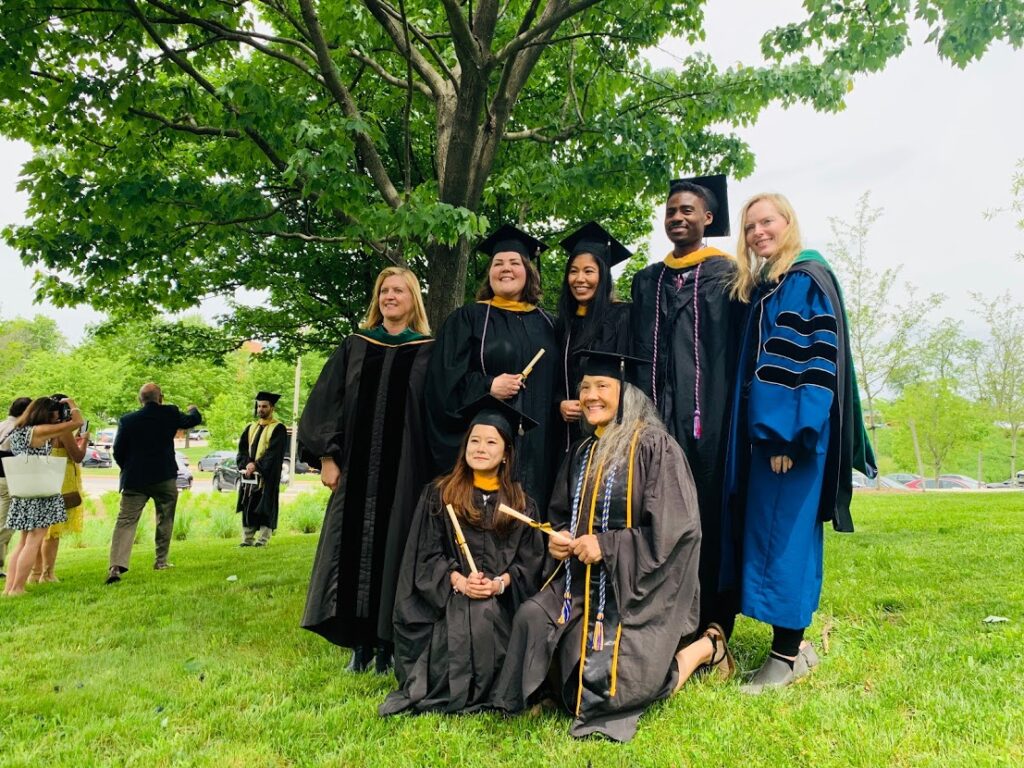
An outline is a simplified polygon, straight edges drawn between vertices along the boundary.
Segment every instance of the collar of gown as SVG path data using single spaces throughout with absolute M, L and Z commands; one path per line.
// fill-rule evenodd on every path
M 710 258 L 720 256 L 728 257 L 728 254 L 714 247 L 704 247 L 683 257 L 676 257 L 670 252 L 665 258 L 664 262 L 669 268 L 676 269 L 684 269 L 695 266 L 700 263 Z

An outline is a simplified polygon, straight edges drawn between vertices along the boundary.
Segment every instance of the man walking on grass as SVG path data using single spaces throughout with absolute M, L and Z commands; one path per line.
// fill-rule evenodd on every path
M 171 567 L 167 559 L 173 528 L 177 496 L 176 482 L 177 466 L 174 449 L 174 437 L 179 430 L 192 428 L 202 422 L 201 414 L 193 404 L 185 414 L 175 406 L 163 404 L 162 391 L 156 383 L 148 382 L 139 391 L 140 409 L 121 418 L 113 447 L 114 458 L 120 468 L 120 508 L 112 539 L 106 584 L 121 581 L 121 574 L 127 571 L 136 530 L 141 513 L 150 497 L 154 501 L 157 519 L 155 539 L 156 549 L 154 569 L 161 570 Z

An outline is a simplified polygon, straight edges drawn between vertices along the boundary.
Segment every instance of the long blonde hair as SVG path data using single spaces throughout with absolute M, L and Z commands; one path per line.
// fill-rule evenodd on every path
M 803 250 L 798 222 L 794 209 L 786 197 L 777 193 L 762 193 L 754 196 L 745 203 L 739 215 L 740 229 L 736 253 L 737 268 L 731 290 L 731 297 L 745 303 L 749 302 L 755 284 L 762 281 L 776 283 L 785 275 L 799 254 Z M 780 216 L 788 223 L 779 241 L 777 254 L 767 265 L 767 270 L 762 273 L 762 260 L 748 246 L 746 240 L 747 214 L 750 208 L 755 204 L 764 200 L 773 205 Z
M 383 269 L 377 276 L 370 301 L 363 321 L 358 327 L 368 330 L 378 326 L 383 322 L 383 317 L 378 304 L 383 283 L 388 277 L 397 276 L 402 278 L 413 299 L 413 307 L 408 327 L 417 332 L 426 336 L 430 336 L 430 328 L 422 298 L 422 294 L 417 277 L 411 270 L 396 266 L 390 266 Z

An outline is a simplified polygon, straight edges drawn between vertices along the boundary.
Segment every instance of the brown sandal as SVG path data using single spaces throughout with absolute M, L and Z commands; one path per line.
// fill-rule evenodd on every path
M 718 623 L 710 623 L 702 636 L 708 638 L 712 646 L 711 660 L 699 669 L 706 674 L 711 673 L 715 674 L 723 681 L 728 680 L 736 674 L 737 669 L 734 657 L 726 642 L 724 630 Z

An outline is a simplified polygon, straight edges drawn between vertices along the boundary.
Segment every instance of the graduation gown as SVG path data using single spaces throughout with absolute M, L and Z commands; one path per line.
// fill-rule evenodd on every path
M 503 309 L 495 303 L 478 302 L 456 309 L 447 319 L 437 337 L 436 348 L 430 364 L 426 388 L 427 433 L 437 473 L 448 473 L 455 464 L 469 421 L 457 415 L 460 409 L 489 393 L 494 377 L 501 374 L 521 373 L 540 348 L 546 353 L 536 365 L 519 394 L 506 402 L 538 422 L 538 426 L 516 440 L 516 476 L 525 491 L 541 510 L 545 509 L 557 460 L 557 442 L 561 437 L 561 421 L 556 400 L 556 384 L 559 373 L 557 345 L 551 318 L 539 307 L 524 312 Z
M 805 251 L 777 284 L 760 286 L 751 300 L 752 310 L 743 337 L 740 367 L 743 382 L 733 397 L 733 416 L 726 475 L 728 512 L 723 571 L 725 578 L 740 585 L 742 612 L 760 621 L 798 630 L 809 625 L 820 598 L 823 567 L 823 523 L 830 520 L 838 531 L 853 531 L 849 510 L 852 465 L 873 476 L 875 468 L 860 413 L 842 301 L 836 281 L 818 253 Z M 770 457 L 788 455 L 794 462 L 787 474 L 771 472 Z
M 256 471 L 260 476 L 260 486 L 240 485 L 236 510 L 242 514 L 242 525 L 248 528 L 267 527 L 276 531 L 279 514 L 279 491 L 283 460 L 287 441 L 287 429 L 283 423 L 275 421 L 262 428 L 272 430 L 266 450 L 258 459 L 256 455 L 262 432 L 258 421 L 241 433 L 235 462 L 241 473 L 251 460 L 256 466 Z
M 639 369 L 639 386 L 655 403 L 668 431 L 677 440 L 687 459 L 697 488 L 703 537 L 700 570 L 702 592 L 701 627 L 712 621 L 727 623 L 736 611 L 734 595 L 722 594 L 719 582 L 721 541 L 722 492 L 730 407 L 729 395 L 735 381 L 739 342 L 746 310 L 743 304 L 729 299 L 729 291 L 735 268 L 733 259 L 717 249 L 705 248 L 688 258 L 699 263 L 674 269 L 675 258 L 647 266 L 634 277 L 632 292 L 631 342 L 633 355 L 654 362 Z M 695 418 L 699 409 L 699 429 Z
M 589 315 L 576 315 L 559 324 L 559 336 L 561 372 L 559 400 L 578 400 L 578 386 L 582 377 L 579 368 L 580 360 L 574 356 L 584 350 L 629 354 L 629 338 L 630 304 L 616 301 L 608 306 L 602 317 L 596 318 Z M 563 452 L 568 452 L 571 445 L 583 436 L 578 422 L 566 423 L 564 431 Z M 588 326 L 596 324 L 592 337 L 586 339 Z
M 460 520 L 467 544 L 478 570 L 491 579 L 508 572 L 511 582 L 503 594 L 484 599 L 473 599 L 452 590 L 450 576 L 452 572 L 470 573 L 456 544 L 452 524 L 441 502 L 439 489 L 431 483 L 422 494 L 405 551 L 394 612 L 395 636 L 395 667 L 400 689 L 390 694 L 378 709 L 382 716 L 407 711 L 472 712 L 489 704 L 494 681 L 503 665 L 513 615 L 524 600 L 538 590 L 545 545 L 541 532 L 518 523 L 504 537 L 487 528 L 493 524 L 498 494 L 474 490 L 474 502 L 483 513 L 482 529 Z M 536 509 L 531 501 L 525 513 L 536 520 Z
M 339 487 L 330 497 L 318 545 L 301 625 L 344 647 L 353 647 L 391 640 L 393 603 L 402 554 L 419 491 L 431 476 L 423 425 L 422 393 L 433 340 L 408 331 L 395 337 L 376 330 L 350 335 L 327 361 L 310 395 L 299 424 L 299 437 L 305 458 L 318 467 L 322 456 L 332 456 L 342 472 Z
M 570 733 L 579 737 L 599 733 L 619 742 L 633 738 L 639 717 L 650 703 L 670 695 L 679 677 L 674 655 L 682 639 L 691 637 L 697 626 L 699 601 L 698 572 L 700 525 L 696 495 L 686 461 L 674 440 L 661 429 L 647 428 L 634 438 L 629 457 L 614 468 L 595 466 L 590 457 L 596 438 L 589 437 L 574 445 L 556 480 L 549 516 L 554 528 L 570 531 L 575 516 L 575 534 L 596 533 L 602 554 L 602 563 L 586 566 L 573 557 L 563 562 L 545 588 L 525 602 L 515 617 L 505 665 L 495 691 L 495 707 L 512 712 L 522 710 L 553 669 L 556 673 L 556 696 L 575 718 Z M 568 619 L 562 622 L 566 587 L 571 595 Z

